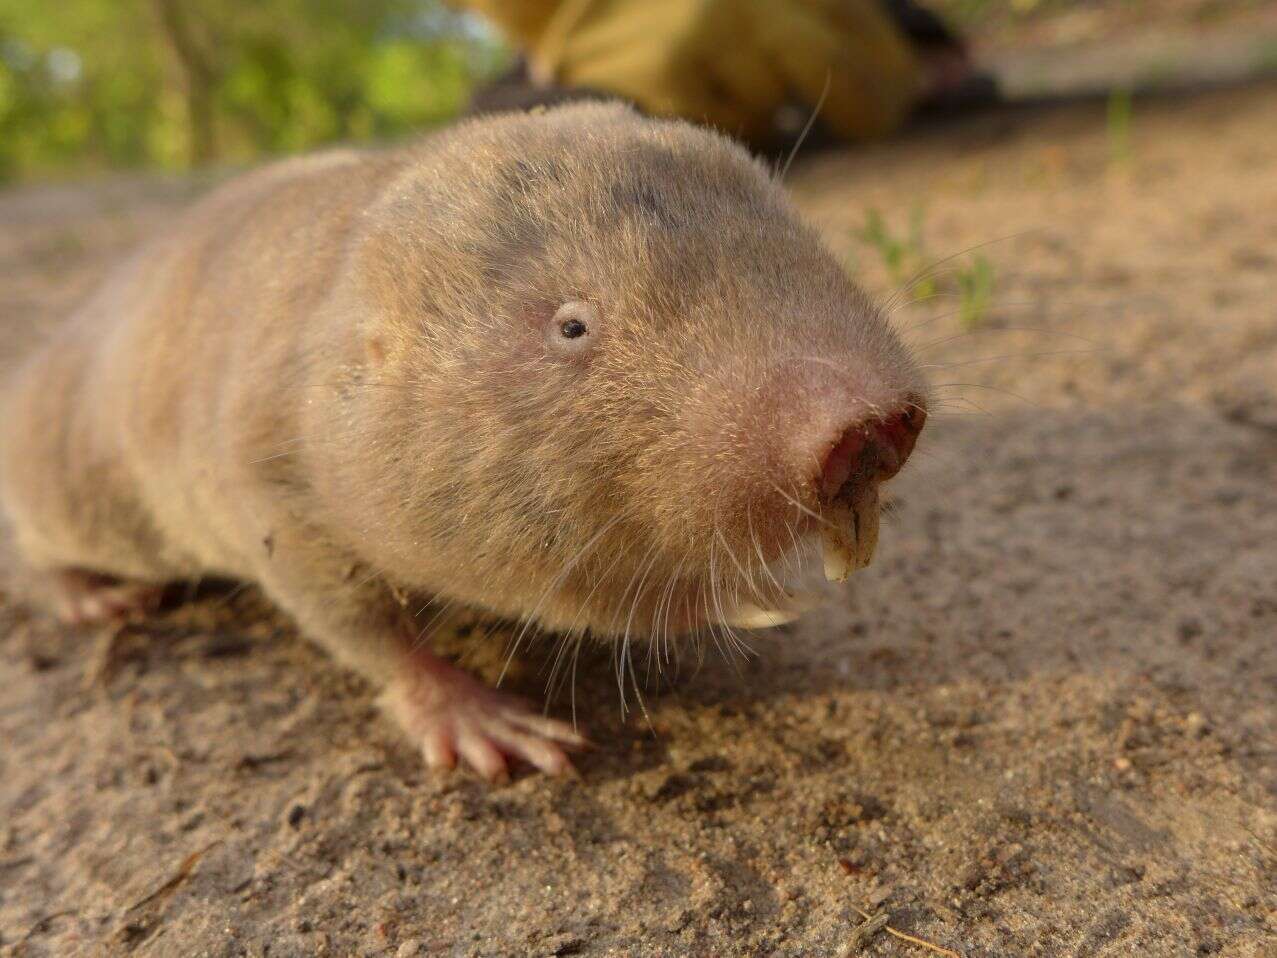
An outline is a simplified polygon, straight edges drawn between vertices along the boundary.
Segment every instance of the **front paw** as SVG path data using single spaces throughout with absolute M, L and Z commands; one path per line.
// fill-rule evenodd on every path
M 415 742 L 419 743 L 428 767 L 447 770 L 456 766 L 458 757 L 490 782 L 508 778 L 508 759 L 521 759 L 549 775 L 562 775 L 573 771 L 567 752 L 584 746 L 588 742 L 568 724 L 535 714 L 517 699 L 483 685 L 468 674 L 430 654 L 417 651 L 406 661 L 404 673 L 389 685 L 382 699 L 383 706 Z

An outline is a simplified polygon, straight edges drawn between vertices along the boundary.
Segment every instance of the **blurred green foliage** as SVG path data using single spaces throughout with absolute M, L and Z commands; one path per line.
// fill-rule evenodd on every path
M 0 180 L 89 168 L 143 166 L 182 168 L 208 162 L 238 162 L 263 154 L 300 150 L 325 142 L 394 137 L 445 120 L 461 109 L 474 83 L 504 67 L 506 55 L 476 24 L 427 0 L 0 0 Z

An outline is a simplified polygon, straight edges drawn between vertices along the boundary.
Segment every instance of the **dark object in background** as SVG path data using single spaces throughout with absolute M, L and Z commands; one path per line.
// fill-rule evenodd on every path
M 610 100 L 620 98 L 615 94 L 588 88 L 572 88 L 556 85 L 540 85 L 532 80 L 526 59 L 520 57 L 515 65 L 504 74 L 487 84 L 474 90 L 465 114 L 473 116 L 506 111 L 524 111 L 539 107 L 548 107 L 567 102 L 586 100 Z
M 941 18 L 929 10 L 914 3 L 910 0 L 879 0 L 881 5 L 915 46 L 921 49 L 926 47 L 957 48 L 965 50 L 965 43 L 944 22 Z
M 922 118 L 948 116 L 1001 103 L 999 85 L 993 75 L 973 68 L 966 42 L 935 13 L 909 0 L 878 0 L 937 78 L 935 88 L 920 101 L 913 114 Z M 538 84 L 532 79 L 527 62 L 523 57 L 504 75 L 475 91 L 466 110 L 466 116 L 550 106 L 571 101 L 620 99 L 618 94 L 594 88 Z M 813 105 L 790 101 L 777 111 L 774 123 L 774 136 L 765 142 L 755 142 L 750 145 L 762 153 L 783 156 L 793 150 L 808 125 Z M 838 145 L 840 139 L 822 126 L 818 119 L 805 134 L 804 149 L 820 149 Z
M 999 85 L 992 74 L 973 68 L 967 43 L 933 12 L 909 0 L 879 0 L 923 59 L 951 72 L 952 77 L 949 82 L 939 84 L 916 108 L 914 116 L 947 115 L 996 104 L 1001 100 Z

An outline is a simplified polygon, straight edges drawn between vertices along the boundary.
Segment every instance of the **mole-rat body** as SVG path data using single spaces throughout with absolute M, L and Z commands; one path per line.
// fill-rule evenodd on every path
M 683 123 L 647 120 L 618 105 L 581 105 L 469 122 L 398 151 L 320 155 L 260 170 L 215 192 L 124 266 L 28 363 L 7 390 L 3 424 L 3 501 L 25 560 L 53 586 L 66 619 L 112 618 L 150 600 L 162 583 L 212 575 L 256 582 L 315 640 L 385 689 L 384 701 L 433 766 L 452 766 L 458 754 L 486 776 L 503 774 L 508 756 L 561 772 L 578 735 L 565 724 L 533 714 L 424 651 L 422 633 L 437 607 L 472 606 L 552 630 L 620 641 L 682 634 L 760 613 L 783 599 L 769 567 L 806 537 L 823 532 L 831 576 L 867 562 L 876 534 L 876 490 L 906 459 L 924 417 L 924 386 L 909 353 L 793 209 L 767 171 L 726 139 Z

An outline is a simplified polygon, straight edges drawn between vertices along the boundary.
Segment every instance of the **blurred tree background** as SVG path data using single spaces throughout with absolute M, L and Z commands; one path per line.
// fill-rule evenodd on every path
M 461 109 L 473 84 L 502 70 L 508 55 L 476 22 L 447 10 L 433 0 L 0 0 L 0 181 L 96 168 L 150 166 L 179 169 L 210 162 L 241 162 L 262 154 L 296 151 L 327 142 L 391 138 L 444 121 Z
M 504 70 L 510 55 L 479 21 L 447 9 L 442 0 L 0 0 L 0 182 L 113 168 L 144 167 L 183 169 L 207 163 L 240 164 L 264 155 L 298 151 L 331 142 L 391 139 L 446 121 L 462 109 L 473 86 Z M 1273 0 L 924 0 L 987 48 L 1056 43 L 1075 44 L 1121 31 L 1142 32 L 1153 11 L 1195 25 L 1212 23 L 1228 11 L 1266 6 Z

